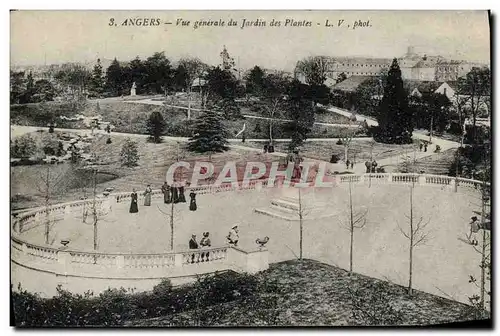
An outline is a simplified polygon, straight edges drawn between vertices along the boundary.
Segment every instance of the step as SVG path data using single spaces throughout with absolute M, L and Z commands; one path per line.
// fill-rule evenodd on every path
M 289 209 L 294 211 L 298 211 L 299 209 L 299 205 L 300 204 L 291 202 L 281 199 L 273 199 L 275 200 L 271 200 L 271 205 L 278 207 Z
M 298 214 L 298 210 L 297 210 L 290 208 L 284 207 L 271 203 L 270 207 L 268 207 L 274 211 L 280 212 L 280 211 L 287 214 Z
M 275 218 L 282 219 L 288 221 L 299 221 L 299 220 L 298 216 L 294 216 L 290 214 L 285 214 L 280 211 L 276 211 L 270 208 L 266 208 L 268 209 L 254 209 L 255 212 Z

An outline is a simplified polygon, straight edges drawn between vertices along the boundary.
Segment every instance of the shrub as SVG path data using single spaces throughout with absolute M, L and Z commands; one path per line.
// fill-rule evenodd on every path
M 338 155 L 335 155 L 335 154 L 331 156 L 330 163 L 338 163 L 339 159 Z
M 121 156 L 122 167 L 123 166 L 132 167 L 137 166 L 139 158 L 137 146 L 137 143 L 129 139 L 128 138 L 124 144 L 123 144 L 120 156 Z
M 343 143 L 341 139 L 340 139 L 335 143 L 338 145 L 343 145 Z
M 112 142 L 111 138 L 107 138 L 106 143 L 107 144 L 111 144 Z

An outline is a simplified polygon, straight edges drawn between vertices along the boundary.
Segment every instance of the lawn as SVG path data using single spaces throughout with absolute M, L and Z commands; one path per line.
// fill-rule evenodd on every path
M 351 147 L 349 149 L 348 156 L 353 157 L 356 162 L 368 160 L 372 157 L 377 160 L 397 155 L 408 153 L 413 149 L 413 144 L 405 145 L 384 144 L 365 140 L 353 140 Z M 336 143 L 336 141 L 306 141 L 300 148 L 300 153 L 306 157 L 319 160 L 329 161 L 332 155 L 336 155 L 342 160 L 344 156 L 344 146 Z M 283 152 L 287 152 L 288 142 L 275 142 L 275 151 Z M 246 141 L 244 145 L 255 148 L 263 148 L 263 142 L 258 142 Z
M 401 326 L 438 324 L 465 321 L 473 319 L 470 306 L 422 292 L 415 291 L 413 296 L 409 296 L 405 288 L 388 282 L 356 274 L 349 277 L 345 270 L 312 260 L 292 260 L 274 264 L 266 271 L 258 275 L 261 284 L 274 284 L 272 291 L 261 290 L 258 294 L 259 298 L 249 304 L 240 300 L 209 307 L 202 311 L 211 319 L 209 326 L 372 326 L 376 325 Z M 149 319 L 126 321 L 125 326 L 143 327 L 188 326 L 196 326 L 199 319 L 195 311 L 186 312 Z
M 154 189 L 159 189 L 165 180 L 166 173 L 170 165 L 179 159 L 190 162 L 193 167 L 196 160 L 209 161 L 208 155 L 188 152 L 185 148 L 185 144 L 167 140 L 159 144 L 149 143 L 146 137 L 137 137 L 132 139 L 137 143 L 139 155 L 138 166 L 133 168 L 121 167 L 120 154 L 123 145 L 128 137 L 119 135 L 105 135 L 99 134 L 90 147 L 89 152 L 96 154 L 100 162 L 99 169 L 102 173 L 101 181 L 98 186 L 98 191 L 102 192 L 106 187 L 113 187 L 117 192 L 124 191 L 131 191 L 134 187 L 140 190 L 145 188 L 147 184 L 151 184 Z M 11 209 L 18 209 L 44 205 L 43 194 L 35 186 L 40 183 L 42 178 L 47 171 L 47 165 L 35 165 L 33 166 L 21 166 L 11 167 Z M 74 182 L 80 175 L 75 172 L 76 167 L 69 164 L 49 165 L 50 173 L 54 176 L 61 175 L 61 184 L 51 197 L 53 202 L 62 202 L 80 199 L 83 195 L 82 189 L 76 187 Z M 232 149 L 226 152 L 214 154 L 211 159 L 218 173 L 227 161 L 235 161 L 240 174 L 248 161 L 260 161 L 267 162 L 278 161 L 278 157 L 239 149 Z M 108 136 L 112 141 L 111 145 L 106 143 Z M 192 172 L 186 172 L 189 179 Z

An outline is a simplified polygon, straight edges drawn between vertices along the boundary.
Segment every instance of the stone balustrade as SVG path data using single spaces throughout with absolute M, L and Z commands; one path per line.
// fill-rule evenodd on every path
M 481 190 L 481 187 L 484 182 L 462 178 L 458 178 L 442 175 L 417 174 L 407 173 L 372 173 L 357 175 L 352 174 L 344 175 L 331 175 L 337 184 L 353 183 L 366 185 L 395 184 L 408 184 L 449 187 L 445 189 L 456 191 L 465 190 Z M 43 207 L 26 210 L 22 212 L 13 212 L 12 222 L 11 226 L 13 231 L 19 233 L 26 231 L 35 226 L 42 224 L 47 213 L 50 220 L 62 219 L 85 206 L 93 206 L 94 199 L 87 199 L 53 205 L 48 207 Z M 223 192 L 241 190 L 257 190 L 268 186 L 268 180 L 253 180 L 246 184 L 240 183 L 237 187 L 230 184 L 225 184 L 217 186 L 211 185 L 202 185 L 194 187 L 185 187 L 185 194 L 187 195 L 192 191 L 202 195 Z M 96 199 L 96 205 L 101 209 L 107 207 L 112 210 L 114 204 L 124 202 L 130 202 L 130 192 L 113 193 L 108 196 Z M 151 193 L 153 197 L 162 197 L 162 190 L 155 190 Z M 281 179 L 276 178 L 275 184 L 280 185 Z M 144 199 L 142 193 L 138 193 L 139 199 Z

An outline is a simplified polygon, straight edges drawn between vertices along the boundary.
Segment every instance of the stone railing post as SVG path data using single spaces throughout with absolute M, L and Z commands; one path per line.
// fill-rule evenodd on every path
M 28 249 L 26 244 L 24 243 L 22 243 L 21 248 L 22 251 L 24 255 L 28 255 Z
M 388 173 L 388 182 L 391 183 L 392 183 L 393 179 L 393 174 L 392 173 Z
M 183 263 L 183 258 L 182 253 L 176 253 L 174 256 L 174 266 L 177 267 L 182 267 Z
M 122 255 L 117 255 L 115 261 L 116 259 L 116 265 L 117 269 L 122 269 L 124 268 L 125 260 L 124 256 Z
M 269 267 L 269 253 L 267 249 L 263 248 L 256 251 L 249 252 L 246 256 L 246 267 L 245 271 L 250 274 L 255 274 L 261 271 L 267 270 Z
M 68 271 L 68 267 L 71 261 L 70 257 L 71 257 L 69 252 L 63 251 L 58 251 L 57 254 L 57 259 L 59 266 L 60 271 L 61 273 L 66 275 Z
M 418 178 L 418 184 L 421 185 L 425 185 L 426 181 L 426 179 L 424 175 L 419 175 Z
M 71 213 L 71 208 L 70 204 L 66 204 L 64 210 L 64 218 L 67 219 L 70 217 Z

